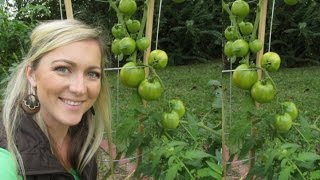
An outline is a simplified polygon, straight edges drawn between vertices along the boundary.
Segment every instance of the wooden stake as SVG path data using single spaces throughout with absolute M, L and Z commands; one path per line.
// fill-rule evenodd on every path
M 64 1 L 66 12 L 67 19 L 74 19 L 73 15 L 72 4 L 71 0 L 64 0 Z
M 256 60 L 256 66 L 260 68 L 261 66 L 261 58 L 264 53 L 265 32 L 266 26 L 266 20 L 267 10 L 268 0 L 262 0 L 261 7 L 259 26 L 258 37 L 262 42 L 263 45 L 262 50 L 257 53 Z M 253 148 L 250 152 L 249 156 L 250 162 L 250 169 L 254 166 L 255 162 L 255 151 Z M 257 133 L 257 129 L 255 126 L 255 124 L 252 124 L 251 133 L 253 138 L 254 137 L 255 137 Z M 261 80 L 262 76 L 262 70 L 260 69 L 257 70 L 258 74 L 258 80 Z M 256 102 L 256 109 L 258 109 L 260 108 L 260 104 Z M 251 120 L 254 121 L 254 120 L 255 119 Z
M 155 0 L 148 0 L 147 5 L 148 10 L 147 13 L 147 17 L 146 28 L 145 37 L 147 37 L 151 42 L 152 36 L 153 23 L 154 13 L 154 8 Z M 143 149 L 140 146 L 137 151 L 137 159 L 136 163 L 137 167 L 141 164 L 142 160 Z M 148 59 L 150 54 L 151 48 L 151 44 L 146 50 L 144 54 L 143 64 L 148 65 Z M 140 123 L 139 128 L 139 133 L 144 134 L 144 125 L 143 120 L 140 120 L 139 118 Z M 149 68 L 145 68 L 145 73 L 146 79 L 149 75 Z M 145 108 L 147 105 L 147 101 L 143 100 L 143 104 Z

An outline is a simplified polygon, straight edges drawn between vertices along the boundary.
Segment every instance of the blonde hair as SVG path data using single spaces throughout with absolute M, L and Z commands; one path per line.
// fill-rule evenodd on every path
M 112 142 L 111 127 L 111 110 L 108 85 L 103 71 L 105 63 L 105 58 L 103 42 L 99 31 L 76 20 L 57 20 L 43 23 L 36 27 L 31 34 L 31 47 L 27 55 L 21 63 L 17 67 L 11 78 L 5 91 L 3 111 L 3 123 L 6 131 L 7 139 L 7 148 L 17 160 L 18 166 L 24 177 L 25 172 L 20 154 L 15 144 L 15 133 L 19 120 L 19 116 L 22 112 L 22 108 L 20 108 L 20 101 L 32 91 L 32 87 L 28 82 L 25 73 L 26 67 L 29 66 L 36 69 L 39 62 L 44 55 L 57 48 L 74 42 L 85 40 L 95 40 L 100 44 L 102 60 L 101 61 L 102 74 L 101 83 L 101 89 L 98 97 L 94 105 L 95 113 L 94 117 L 90 112 L 85 113 L 81 121 L 87 120 L 87 123 L 83 123 L 87 130 L 87 134 L 86 138 L 81 145 L 79 153 L 76 162 L 77 169 L 81 173 L 85 167 L 95 155 L 98 148 L 103 137 L 104 132 L 106 132 L 110 148 Z M 34 118 L 48 138 L 50 143 L 50 137 L 47 132 L 46 127 L 38 112 Z

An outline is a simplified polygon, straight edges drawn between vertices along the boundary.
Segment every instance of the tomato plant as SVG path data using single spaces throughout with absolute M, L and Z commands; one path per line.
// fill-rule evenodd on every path
M 116 38 L 120 39 L 126 36 L 126 32 L 125 27 L 121 24 L 115 24 L 112 28 L 112 35 Z
M 224 34 L 225 38 L 229 41 L 236 40 L 238 37 L 237 32 L 235 28 L 237 27 L 234 26 L 229 26 L 225 29 Z
M 227 41 L 225 45 L 224 46 L 224 54 L 228 57 L 232 57 L 233 56 L 233 52 L 232 47 L 233 41 Z
M 118 55 L 121 54 L 120 45 L 119 46 L 120 39 L 114 39 L 111 46 L 111 50 L 114 55 Z

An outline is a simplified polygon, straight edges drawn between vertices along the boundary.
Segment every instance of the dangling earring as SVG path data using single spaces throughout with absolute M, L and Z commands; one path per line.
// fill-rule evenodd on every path
M 40 108 L 40 104 L 38 99 L 36 95 L 32 94 L 29 94 L 22 100 L 21 105 L 22 109 L 28 114 L 32 115 L 38 112 L 39 112 Z
M 95 115 L 95 111 L 93 107 L 93 105 L 90 109 L 91 112 L 93 116 Z

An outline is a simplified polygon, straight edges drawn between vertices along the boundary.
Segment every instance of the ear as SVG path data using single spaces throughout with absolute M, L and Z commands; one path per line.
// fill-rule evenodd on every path
M 29 82 L 30 83 L 32 87 L 36 87 L 37 85 L 36 81 L 35 72 L 29 64 L 26 68 L 26 77 Z

